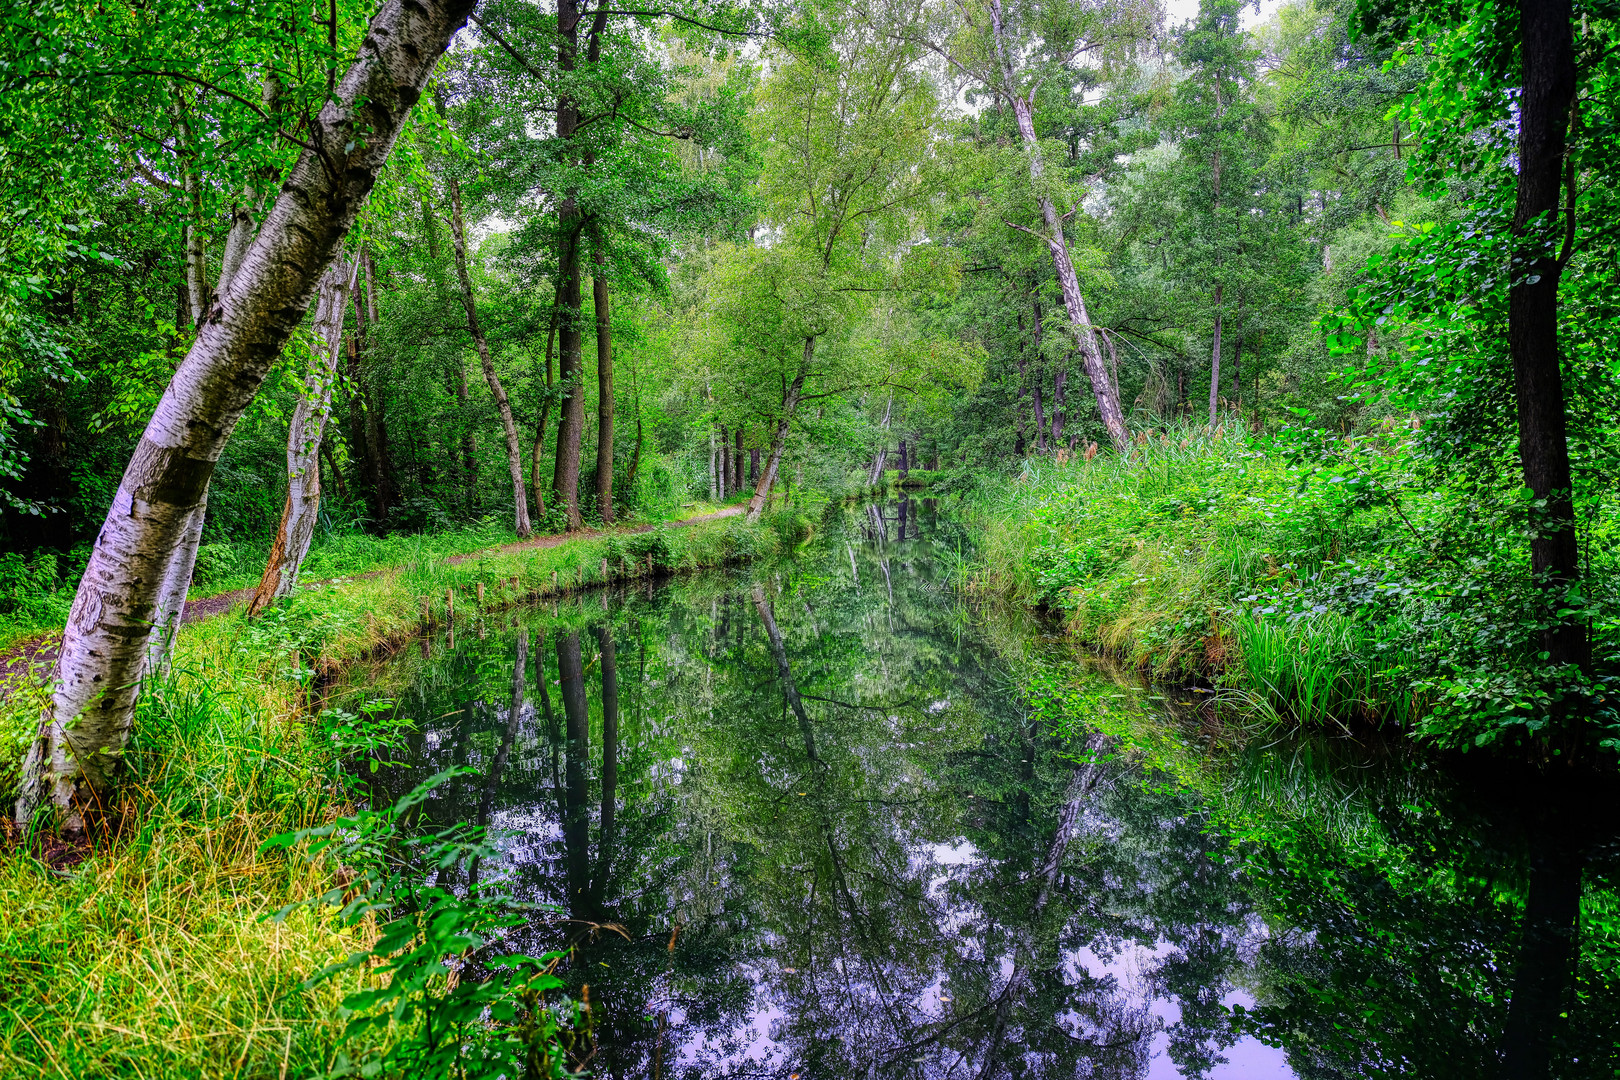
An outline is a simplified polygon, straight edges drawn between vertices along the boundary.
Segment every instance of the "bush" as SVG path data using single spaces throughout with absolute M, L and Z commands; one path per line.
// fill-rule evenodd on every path
M 59 579 L 57 554 L 42 551 L 29 559 L 15 552 L 0 553 L 0 614 L 9 615 L 19 614 L 39 618 L 54 618 L 58 612 L 64 621 L 72 597 L 62 598 Z

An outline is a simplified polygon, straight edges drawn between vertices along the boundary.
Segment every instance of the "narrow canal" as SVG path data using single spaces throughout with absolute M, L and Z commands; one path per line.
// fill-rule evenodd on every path
M 1194 692 L 1153 691 L 1072 654 L 1020 615 L 975 609 L 952 578 L 967 539 L 932 500 L 837 508 L 795 561 L 622 591 L 597 591 L 456 628 L 349 674 L 334 699 L 384 701 L 417 724 L 404 764 L 378 774 L 387 798 L 454 764 L 474 766 L 427 804 L 432 820 L 486 823 L 505 859 L 453 873 L 503 881 L 538 910 L 507 951 L 572 950 L 564 974 L 593 1003 L 596 1076 L 657 1078 L 1057 1077 L 1226 1078 L 1497 1075 L 1518 957 L 1525 898 L 1541 834 L 1435 764 L 1360 739 L 1293 739 L 1230 716 Z M 1539 1024 L 1563 1076 L 1616 1076 L 1613 850 L 1586 845 L 1586 918 L 1575 958 L 1535 954 L 1573 976 L 1573 988 Z

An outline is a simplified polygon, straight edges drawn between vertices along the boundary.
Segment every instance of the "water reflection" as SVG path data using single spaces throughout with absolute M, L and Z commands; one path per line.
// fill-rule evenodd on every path
M 1578 946 L 1555 933 L 1518 956 L 1524 895 L 1563 919 L 1571 895 L 1568 863 L 1528 854 L 1548 850 L 1469 800 L 1443 772 L 1346 743 L 1223 747 L 1200 718 L 1143 714 L 1207 767 L 1193 792 L 1097 734 L 1062 740 L 1006 657 L 1038 645 L 1027 631 L 966 610 L 943 570 L 962 538 L 929 499 L 836 512 L 800 563 L 752 577 L 709 576 L 642 595 L 589 596 L 399 656 L 358 677 L 354 692 L 393 696 L 420 725 L 407 766 L 386 775 L 395 794 L 451 763 L 472 763 L 482 774 L 447 787 L 427 807 L 434 819 L 484 821 L 499 836 L 503 860 L 465 869 L 466 879 L 504 878 L 522 898 L 556 907 L 515 933 L 510 952 L 571 948 L 570 984 L 587 986 L 599 1021 L 594 1071 L 610 1077 L 1089 1077 L 1498 1076 L 1516 997 L 1530 1048 L 1545 1046 L 1558 1076 L 1613 1076 L 1613 931 L 1589 925 Z M 1070 693 L 1070 709 L 1144 709 L 1144 697 L 1097 671 Z M 1608 860 L 1586 869 L 1587 910 L 1615 912 Z M 1519 972 L 1548 971 L 1529 993 L 1512 986 Z

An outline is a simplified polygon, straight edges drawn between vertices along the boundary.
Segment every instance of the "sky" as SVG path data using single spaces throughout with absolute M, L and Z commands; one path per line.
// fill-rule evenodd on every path
M 1165 0 L 1167 20 L 1172 25 L 1184 22 L 1196 15 L 1199 7 L 1199 0 Z M 1260 14 L 1256 15 L 1253 6 L 1246 8 L 1242 18 L 1242 25 L 1246 28 L 1251 28 L 1266 20 L 1277 10 L 1281 0 L 1260 0 Z

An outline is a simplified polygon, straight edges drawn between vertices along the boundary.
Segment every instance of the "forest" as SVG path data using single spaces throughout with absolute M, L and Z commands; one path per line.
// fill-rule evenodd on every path
M 1613 1077 L 1620 1058 L 1620 96 L 1620 3 L 1598 0 L 684 0 L 628 9 L 600 0 L 327 0 L 323 3 L 19 0 L 0 12 L 0 795 L 0 1076 L 586 1077 Z

